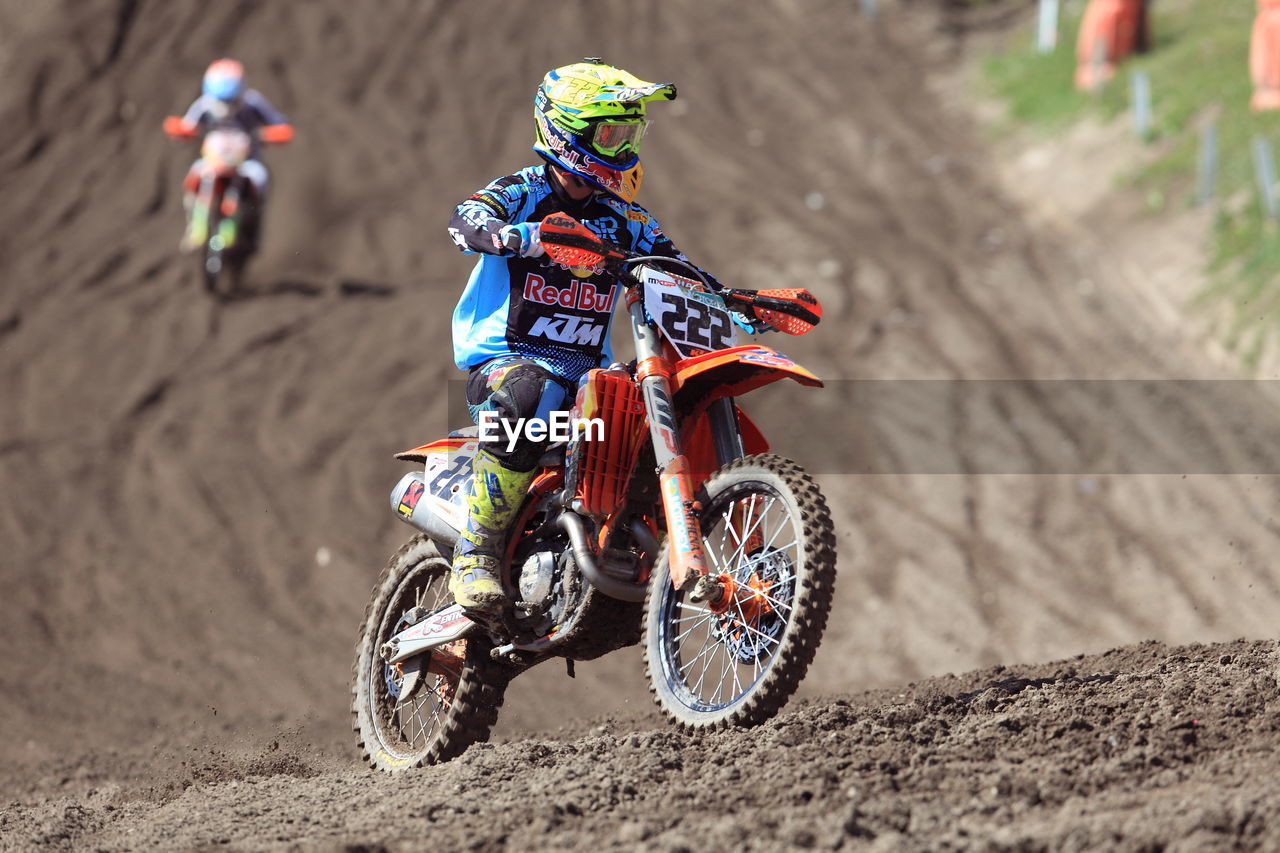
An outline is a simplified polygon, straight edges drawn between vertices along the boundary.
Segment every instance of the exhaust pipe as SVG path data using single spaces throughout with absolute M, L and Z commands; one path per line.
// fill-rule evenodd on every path
M 447 549 L 453 549 L 460 532 L 431 508 L 431 501 L 424 500 L 426 485 L 423 473 L 415 471 L 404 475 L 392 491 L 390 497 L 391 507 L 399 519 L 425 533 L 434 541 Z
M 560 515 L 558 522 L 568 535 L 570 539 L 576 563 L 589 582 L 600 591 L 612 598 L 632 602 L 641 602 L 645 598 L 647 586 L 628 583 L 614 579 L 603 573 L 596 563 L 587 542 L 583 520 L 576 513 L 567 510 Z

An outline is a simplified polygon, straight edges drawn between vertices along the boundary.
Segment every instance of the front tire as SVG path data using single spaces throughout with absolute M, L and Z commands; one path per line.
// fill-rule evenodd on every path
M 795 463 L 771 453 L 743 457 L 719 469 L 707 480 L 700 520 L 703 544 L 711 570 L 735 591 L 718 606 L 690 601 L 688 592 L 673 589 L 665 550 L 654 571 L 647 598 L 644 644 L 647 677 L 656 702 L 669 719 L 686 730 L 756 725 L 774 716 L 796 690 L 816 652 L 831 606 L 835 576 L 835 535 L 827 505 L 815 482 Z
M 352 691 L 353 726 L 363 757 L 376 769 L 392 774 L 454 758 L 474 743 L 487 741 L 502 703 L 510 675 L 506 667 L 490 659 L 490 643 L 473 635 L 397 666 L 388 666 L 378 654 L 379 647 L 403 627 L 402 622 L 416 607 L 429 614 L 453 603 L 446 586 L 450 563 L 429 539 L 420 533 L 394 554 L 374 589 L 355 651 Z M 416 662 L 424 668 L 412 694 L 402 703 L 399 695 L 405 684 L 404 665 Z

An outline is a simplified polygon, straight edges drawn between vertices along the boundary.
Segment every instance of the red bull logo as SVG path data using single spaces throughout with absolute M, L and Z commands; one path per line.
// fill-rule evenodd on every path
M 530 272 L 526 278 L 523 294 L 525 300 L 541 304 L 592 311 L 607 314 L 612 312 L 616 293 L 616 286 L 610 284 L 607 291 L 603 291 L 590 281 L 573 280 L 564 288 L 560 288 L 546 282 L 544 277 Z

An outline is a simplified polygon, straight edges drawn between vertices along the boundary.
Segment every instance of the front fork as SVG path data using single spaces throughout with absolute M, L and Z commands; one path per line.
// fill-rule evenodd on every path
M 207 168 L 201 176 L 197 191 L 189 214 L 188 231 L 188 239 L 191 245 L 198 246 L 204 244 L 208 237 L 214 191 L 215 177 Z
M 641 292 L 636 288 L 627 290 L 627 304 L 637 355 L 637 372 L 648 416 L 668 536 L 668 561 L 673 587 L 683 590 L 688 583 L 709 575 L 709 567 L 702 543 L 702 536 L 694 499 L 694 488 L 687 459 L 682 452 L 671 392 L 672 364 L 662 355 L 657 334 L 645 317 Z
M 209 169 L 202 176 L 190 216 L 188 227 L 189 239 L 193 245 L 201 245 L 210 239 L 209 229 L 212 221 L 218 177 Z M 210 246 L 214 251 L 224 251 L 232 246 L 236 240 L 241 198 L 241 192 L 236 180 L 228 180 L 218 203 L 219 227 Z

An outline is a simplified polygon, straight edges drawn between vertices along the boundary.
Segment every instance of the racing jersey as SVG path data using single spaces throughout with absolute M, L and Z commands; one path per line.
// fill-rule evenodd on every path
M 615 304 L 622 296 L 622 286 L 600 267 L 581 277 L 548 257 L 522 258 L 503 248 L 499 232 L 504 225 L 539 221 L 557 211 L 573 216 L 604 239 L 628 251 L 687 260 L 665 236 L 656 220 L 643 208 L 600 191 L 578 203 L 556 190 L 548 165 L 534 165 L 493 181 L 457 206 L 449 223 L 449 234 L 465 254 L 481 254 L 452 316 L 455 363 L 463 370 L 504 355 L 529 358 L 565 380 L 576 383 L 587 370 L 613 363 L 610 333 Z
M 183 121 L 197 126 L 199 133 L 203 134 L 216 127 L 237 127 L 249 133 L 253 138 L 252 156 L 256 159 L 261 151 L 255 131 L 263 126 L 287 123 L 287 117 L 280 112 L 258 91 L 247 88 L 232 106 L 208 95 L 202 95 L 193 102 L 183 117 Z

